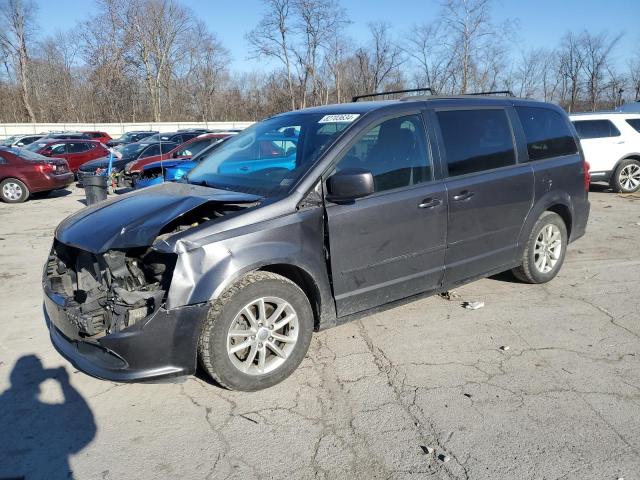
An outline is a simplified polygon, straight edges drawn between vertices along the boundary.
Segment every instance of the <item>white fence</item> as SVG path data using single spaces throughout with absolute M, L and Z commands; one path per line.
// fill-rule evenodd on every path
M 174 131 L 181 129 L 194 128 L 223 129 L 240 129 L 245 128 L 254 122 L 164 122 L 156 123 L 150 122 L 148 123 L 14 123 L 0 124 L 0 138 L 5 138 L 14 135 L 21 134 L 46 133 L 52 131 L 101 131 L 106 132 L 111 136 L 115 138 L 128 131 L 137 130 L 150 130 L 163 132 Z

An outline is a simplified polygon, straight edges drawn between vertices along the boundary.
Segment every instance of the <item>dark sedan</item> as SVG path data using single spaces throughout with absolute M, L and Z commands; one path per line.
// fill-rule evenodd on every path
M 74 176 L 70 170 L 66 160 L 58 158 L 49 158 L 24 149 L 11 147 L 0 147 L 0 194 L 3 201 L 9 203 L 18 203 L 23 202 L 31 196 L 44 196 L 54 190 L 65 188 L 73 182 Z

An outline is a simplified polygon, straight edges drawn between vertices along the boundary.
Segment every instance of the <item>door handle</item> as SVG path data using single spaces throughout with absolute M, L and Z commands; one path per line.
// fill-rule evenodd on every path
M 455 195 L 452 197 L 454 201 L 463 201 L 471 198 L 474 194 L 475 193 L 467 190 L 462 190 L 459 194 Z
M 442 204 L 442 200 L 438 199 L 427 198 L 422 201 L 418 206 L 418 208 L 433 208 Z

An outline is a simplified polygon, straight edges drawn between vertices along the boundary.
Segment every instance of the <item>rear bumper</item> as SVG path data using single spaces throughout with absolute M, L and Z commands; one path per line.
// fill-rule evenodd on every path
M 590 171 L 589 173 L 591 180 L 592 183 L 597 182 L 609 182 L 610 178 L 611 178 L 612 172 L 610 171 L 593 171 L 595 172 Z
M 71 172 L 58 175 L 46 175 L 44 179 L 36 184 L 30 187 L 30 191 L 33 192 L 50 191 L 64 188 L 72 184 L 74 180 L 74 174 Z
M 191 374 L 196 371 L 197 345 L 200 328 L 208 310 L 206 304 L 188 306 L 170 310 L 160 308 L 153 314 L 132 326 L 96 339 L 81 338 L 77 327 L 67 313 L 64 298 L 48 290 L 45 285 L 44 312 L 52 343 L 57 350 L 78 369 L 92 376 L 113 381 L 126 382 Z
M 571 236 L 568 242 L 572 242 L 582 237 L 586 233 L 586 229 L 590 212 L 590 203 L 586 198 L 584 201 L 578 202 L 574 205 L 573 219 L 573 223 L 571 232 Z

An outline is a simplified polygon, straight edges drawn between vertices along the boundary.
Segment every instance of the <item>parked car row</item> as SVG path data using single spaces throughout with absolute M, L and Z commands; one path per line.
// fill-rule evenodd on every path
M 119 174 L 123 186 L 131 186 L 145 164 L 165 160 L 186 160 L 199 151 L 235 132 L 225 132 L 203 129 L 190 129 L 173 132 L 141 131 L 128 132 L 114 140 L 104 132 L 95 131 L 85 132 L 50 132 L 46 134 L 30 135 L 17 135 L 4 140 L 3 145 L 7 153 L 0 164 L 0 182 L 3 182 L 2 199 L 10 203 L 22 202 L 37 193 L 67 187 L 75 176 L 81 185 L 84 175 L 99 173 L 106 173 L 111 159 L 112 172 Z M 65 180 L 71 177 L 71 181 L 66 183 L 56 176 L 51 176 L 48 167 L 41 168 L 34 164 L 35 159 L 49 159 L 48 164 L 60 169 L 65 164 Z M 18 172 L 30 172 L 27 178 Z M 36 182 L 34 175 L 41 175 Z M 126 164 L 130 167 L 125 173 Z M 13 168 L 20 164 L 20 169 Z

